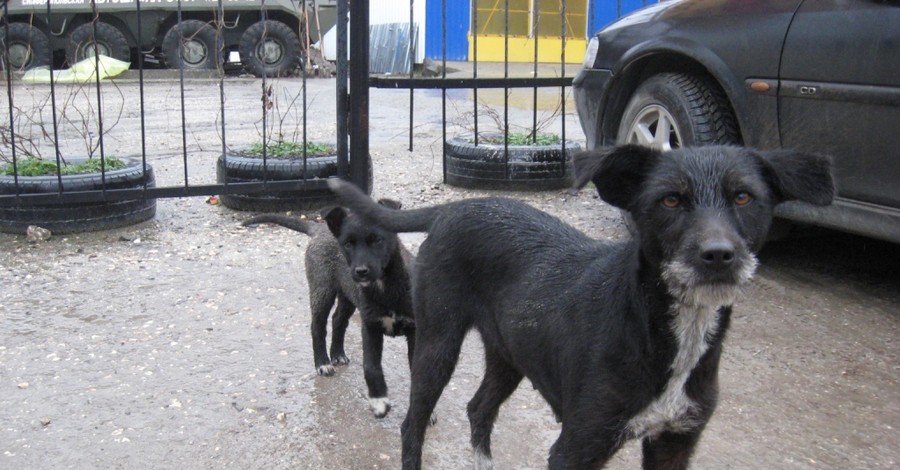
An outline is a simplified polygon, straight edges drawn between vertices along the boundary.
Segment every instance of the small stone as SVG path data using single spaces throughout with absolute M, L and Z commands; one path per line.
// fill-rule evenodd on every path
M 27 227 L 26 232 L 26 241 L 30 243 L 36 243 L 48 240 L 52 236 L 51 231 L 45 228 L 37 226 L 32 225 Z
M 40 419 L 40 422 L 43 427 L 48 427 L 51 422 L 50 418 L 44 417 Z
M 28 382 L 24 382 L 17 384 L 17 386 L 20 389 L 26 389 L 29 387 L 29 383 Z

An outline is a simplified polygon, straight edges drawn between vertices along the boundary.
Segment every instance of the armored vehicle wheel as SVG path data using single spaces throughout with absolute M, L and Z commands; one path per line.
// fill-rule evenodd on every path
M 8 34 L 5 26 L 0 28 L 0 65 L 5 70 L 22 71 L 38 66 L 44 66 L 49 65 L 50 55 L 49 39 L 42 31 L 29 24 L 19 22 L 9 24 Z M 7 65 L 3 52 L 7 50 L 8 45 L 9 59 Z M 7 35 L 9 41 L 6 45 Z
M 95 43 L 97 53 L 122 61 L 130 62 L 130 48 L 127 39 L 124 34 L 111 24 L 102 22 L 87 23 L 75 28 L 70 35 L 66 50 L 66 59 L 70 65 L 87 58 L 94 57 L 95 53 Z
M 162 43 L 162 51 L 165 57 L 165 61 L 168 67 L 177 69 L 182 67 L 186 70 L 213 69 L 219 68 L 223 62 L 223 41 L 214 28 L 208 23 L 198 20 L 185 20 L 171 28 L 166 34 Z
M 295 70 L 300 63 L 303 50 L 298 36 L 289 26 L 278 21 L 270 20 L 264 20 L 256 23 L 247 28 L 241 38 L 239 45 L 240 56 L 244 67 L 257 76 L 278 77 L 288 75 Z

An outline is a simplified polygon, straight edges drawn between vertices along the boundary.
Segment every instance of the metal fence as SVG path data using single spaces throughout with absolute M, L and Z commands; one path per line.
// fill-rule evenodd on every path
M 255 181 L 200 183 L 193 177 L 199 164 L 192 156 L 189 109 L 192 105 L 191 84 L 198 72 L 187 56 L 208 25 L 214 33 L 212 47 L 215 63 L 228 67 L 235 30 L 243 25 L 284 19 L 284 13 L 270 8 L 275 0 L 222 1 L 172 3 L 174 11 L 163 14 L 151 8 L 159 3 L 139 0 L 124 4 L 133 23 L 125 23 L 107 8 L 110 3 L 86 0 L 89 9 L 75 16 L 69 2 L 27 1 L 33 10 L 26 15 L 14 12 L 13 1 L 0 0 L 0 35 L 6 108 L 0 127 L 3 163 L 12 169 L 11 182 L 0 188 L 0 207 L 79 202 L 321 190 L 324 182 L 319 177 L 278 180 L 267 170 L 272 160 L 263 146 L 261 179 Z M 516 89 L 532 90 L 532 122 L 523 126 L 535 130 L 539 127 L 538 91 L 555 90 L 559 97 L 559 115 L 566 115 L 567 91 L 573 76 L 565 70 L 582 59 L 566 49 L 569 42 L 586 39 L 587 33 L 599 27 L 598 18 L 612 18 L 647 1 L 611 1 L 539 0 L 494 2 L 472 1 L 462 28 L 472 33 L 467 62 L 471 77 L 448 76 L 451 24 L 460 7 L 445 0 L 427 1 L 428 61 L 440 64 L 438 76 L 424 77 L 412 65 L 404 76 L 370 75 L 370 0 L 335 2 L 337 49 L 335 121 L 336 175 L 349 178 L 367 190 L 370 178 L 368 105 L 370 88 L 409 88 L 409 150 L 413 150 L 415 90 L 429 89 L 442 91 L 445 141 L 447 125 L 447 92 L 456 89 L 472 90 L 471 122 L 477 146 L 484 126 L 479 93 L 483 90 L 503 90 L 501 133 L 509 134 L 509 91 Z M 177 184 L 119 188 L 106 184 L 110 152 L 107 141 L 111 128 L 124 125 L 104 107 L 116 97 L 127 102 L 131 140 L 139 143 L 138 157 L 145 171 L 155 157 L 154 136 L 146 122 L 148 102 L 146 72 L 159 64 L 146 50 L 144 25 L 159 23 L 173 32 L 189 24 L 198 28 L 177 41 L 176 73 L 168 79 L 178 84 L 176 91 L 166 96 L 166 106 L 176 111 L 168 115 L 180 134 L 180 176 Z M 100 73 L 75 85 L 63 84 L 55 73 L 48 73 L 47 84 L 25 86 L 15 64 L 29 54 L 51 68 L 70 65 L 53 46 L 24 48 L 18 38 L 25 29 L 48 36 L 51 45 L 69 39 L 63 32 L 79 29 L 90 38 L 88 51 L 95 69 L 101 69 L 99 54 L 115 53 L 115 45 L 102 42 L 108 24 L 127 32 L 132 59 L 131 84 L 126 91 L 115 79 L 101 79 Z M 306 91 L 313 64 L 305 54 L 304 65 L 293 78 L 274 78 L 262 73 L 255 110 L 229 108 L 229 74 L 214 70 L 204 76 L 218 88 L 212 109 L 217 138 L 204 144 L 207 152 L 215 146 L 226 160 L 229 154 L 228 138 L 237 124 L 256 123 L 263 142 L 272 142 L 273 83 L 293 83 L 295 93 L 288 98 L 294 110 L 300 142 L 307 142 L 310 104 Z M 99 163 L 101 184 L 98 190 L 67 190 L 63 184 L 62 165 L 72 153 L 72 145 L 79 145 Z M 18 176 L 19 166 L 39 148 L 47 149 L 42 159 L 58 164 L 53 191 L 25 191 Z M 414 19 L 415 1 L 409 0 L 409 26 L 400 36 L 409 40 L 403 60 L 413 65 L 422 47 L 417 32 L 423 27 Z M 526 37 L 532 52 L 529 77 L 511 74 L 511 44 L 521 51 L 517 36 Z M 290 18 L 308 48 L 312 21 L 307 7 L 318 8 L 317 1 L 306 1 L 304 11 Z M 544 43 L 555 40 L 560 53 L 548 62 Z M 242 3 L 254 13 L 233 14 L 232 3 Z M 551 75 L 540 74 L 547 62 L 559 64 Z M 496 69 L 500 63 L 502 74 L 484 74 L 485 63 Z M 566 142 L 566 127 L 563 119 L 561 141 Z M 440 41 L 434 38 L 435 25 L 439 25 Z M 301 163 L 305 172 L 308 160 L 305 153 Z M 498 57 L 496 44 L 504 45 Z M 440 55 L 433 51 L 439 43 Z

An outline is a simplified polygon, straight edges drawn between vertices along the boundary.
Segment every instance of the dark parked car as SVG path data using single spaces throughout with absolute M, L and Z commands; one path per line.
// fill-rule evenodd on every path
M 704 144 L 733 143 L 763 149 L 789 148 L 832 155 L 839 196 L 831 207 L 821 208 L 795 203 L 780 205 L 778 215 L 794 221 L 810 223 L 900 243 L 900 0 L 671 0 L 626 15 L 598 32 L 589 45 L 584 68 L 574 80 L 574 95 L 588 148 L 624 143 L 639 143 L 663 149 Z

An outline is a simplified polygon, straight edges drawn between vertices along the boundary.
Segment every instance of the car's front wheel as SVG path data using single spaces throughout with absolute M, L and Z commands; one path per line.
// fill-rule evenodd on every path
M 626 107 L 618 130 L 617 141 L 621 144 L 639 144 L 663 151 L 681 147 L 717 144 L 737 144 L 741 141 L 735 117 L 723 92 L 709 79 L 702 76 L 680 73 L 661 73 L 651 77 L 639 85 Z

